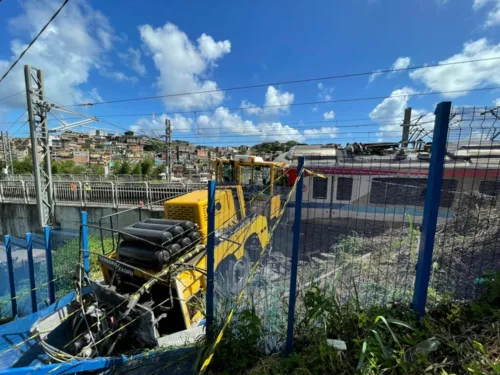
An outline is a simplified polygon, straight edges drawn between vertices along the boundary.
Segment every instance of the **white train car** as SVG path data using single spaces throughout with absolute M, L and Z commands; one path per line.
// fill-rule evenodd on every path
M 306 170 L 304 179 L 302 220 L 317 220 L 354 218 L 358 220 L 369 220 L 393 222 L 408 222 L 410 214 L 414 223 L 422 223 L 430 157 L 430 153 L 423 150 L 403 153 L 397 148 L 397 144 L 381 144 L 359 145 L 355 144 L 345 148 L 334 145 L 295 146 L 287 153 L 279 155 L 275 161 L 288 163 L 288 184 L 293 186 L 297 173 L 297 158 L 304 155 Z M 438 218 L 441 222 L 453 216 L 453 206 L 463 192 L 477 191 L 483 194 L 497 196 L 500 192 L 500 146 L 491 145 L 487 146 L 467 146 L 447 153 L 446 157 Z M 293 218 L 293 210 L 289 210 L 289 218 Z M 327 178 L 317 175 L 322 174 Z

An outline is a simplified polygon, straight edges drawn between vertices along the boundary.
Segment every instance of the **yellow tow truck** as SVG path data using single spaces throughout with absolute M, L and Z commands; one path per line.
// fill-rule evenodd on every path
M 112 322 L 123 321 L 125 315 L 135 316 L 137 308 L 150 310 L 151 318 L 145 324 L 149 329 L 138 329 L 134 323 L 128 329 L 133 337 L 139 336 L 138 342 L 148 347 L 161 345 L 161 338 L 199 326 L 204 318 L 204 292 L 206 288 L 206 258 L 205 249 L 207 236 L 208 198 L 207 189 L 201 189 L 169 200 L 164 203 L 164 214 L 162 219 L 148 219 L 122 229 L 115 249 L 110 253 L 99 257 L 105 282 L 100 284 L 126 301 L 127 309 L 118 308 L 118 316 Z M 279 216 L 281 199 L 275 188 L 277 176 L 281 169 L 280 163 L 266 162 L 258 157 L 243 155 L 231 160 L 216 160 L 214 166 L 217 185 L 215 200 L 215 289 L 218 294 L 233 296 L 241 290 L 247 278 L 252 264 L 269 242 L 271 225 Z

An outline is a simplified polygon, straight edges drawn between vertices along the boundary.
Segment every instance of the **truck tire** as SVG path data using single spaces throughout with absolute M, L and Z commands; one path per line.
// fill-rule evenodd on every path
M 228 257 L 221 262 L 217 268 L 215 277 L 216 291 L 220 294 L 229 296 L 240 293 L 247 280 L 251 266 L 249 258 L 246 254 L 242 258 L 238 260 L 233 256 Z
M 256 234 L 252 234 L 246 241 L 244 245 L 244 248 L 245 254 L 252 263 L 256 262 L 258 258 L 259 259 L 262 248 L 261 242 Z

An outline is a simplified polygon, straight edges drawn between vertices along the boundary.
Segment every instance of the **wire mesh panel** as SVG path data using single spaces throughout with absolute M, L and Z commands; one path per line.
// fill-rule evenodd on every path
M 395 301 L 410 302 L 413 292 L 419 235 L 417 227 L 422 223 L 428 168 L 428 161 L 422 160 L 412 152 L 402 153 L 398 144 L 352 144 L 345 147 L 333 146 L 302 146 L 293 150 L 296 155 L 305 155 L 305 164 L 299 258 L 298 291 L 306 292 L 314 286 L 325 292 L 333 292 L 340 302 L 356 298 L 361 305 L 385 305 Z M 295 179 L 296 171 L 293 166 L 289 172 L 291 182 Z M 294 219 L 294 212 L 290 210 L 289 220 Z M 291 162 L 297 164 L 297 156 Z
M 428 297 L 430 303 L 437 302 L 444 298 L 472 299 L 479 295 L 484 278 L 488 275 L 500 271 L 500 209 L 498 198 L 500 191 L 500 143 L 498 143 L 498 109 L 462 107 L 452 109 L 446 147 L 447 155 L 444 165 L 443 181 L 440 206 L 446 207 L 446 214 L 436 230 L 432 270 Z
M 97 205 L 104 204 L 111 205 L 109 204 L 116 205 L 114 184 L 111 182 L 85 182 L 82 187 L 83 191 L 83 195 L 84 201 L 86 205 Z
M 54 280 L 56 296 L 58 298 L 63 296 L 73 289 L 72 280 L 80 260 L 80 242 L 79 231 L 63 228 L 53 228 L 50 232 L 50 237 L 52 252 Z
M 178 196 L 186 193 L 186 186 L 181 183 L 174 183 L 150 182 L 148 184 L 150 201 L 153 208 L 159 209 L 163 209 L 164 201 Z
M 148 202 L 148 184 L 145 182 L 119 182 L 115 184 L 117 204 L 119 205 L 131 205 L 135 206 L 142 205 L 146 205 Z
M 69 182 L 54 182 L 54 194 L 55 202 L 65 204 L 74 204 L 79 202 L 83 204 L 82 193 L 82 183 L 79 181 L 71 181 Z
M 1 198 L 3 202 L 25 202 L 25 192 L 24 181 L 0 181 L 0 190 Z
M 0 280 L 0 321 L 7 319 L 12 316 L 12 310 L 10 290 L 10 285 L 8 275 L 8 270 L 7 257 L 5 243 L 0 243 L 0 271 L 3 276 Z
M 289 296 L 292 232 L 284 214 L 289 203 L 289 195 L 277 188 L 273 193 L 267 185 L 248 185 L 243 187 L 245 199 L 239 195 L 235 188 L 218 187 L 215 205 L 216 209 L 216 231 L 219 242 L 215 249 L 215 277 L 216 321 L 219 329 L 229 317 L 232 309 L 238 312 L 231 323 L 235 328 L 248 323 L 247 319 L 255 319 L 259 321 L 264 339 L 263 346 L 267 352 L 275 352 L 282 349 L 286 336 L 287 308 Z M 236 205 L 234 211 L 227 209 L 234 201 Z M 245 293 L 240 296 L 242 289 Z M 234 212 L 233 216 L 227 213 Z

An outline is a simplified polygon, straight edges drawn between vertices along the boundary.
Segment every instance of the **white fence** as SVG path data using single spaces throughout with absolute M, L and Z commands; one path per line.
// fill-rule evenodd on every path
M 206 189 L 207 185 L 203 183 L 197 183 L 185 184 L 177 182 L 117 182 L 95 181 L 84 182 L 80 181 L 55 181 L 53 188 L 55 205 L 79 206 L 83 207 L 100 206 L 113 207 L 136 206 L 142 205 L 151 209 L 163 210 L 163 202 L 183 194 L 197 190 Z M 36 204 L 35 186 L 33 181 L 0 181 L 0 203 L 19 203 Z

